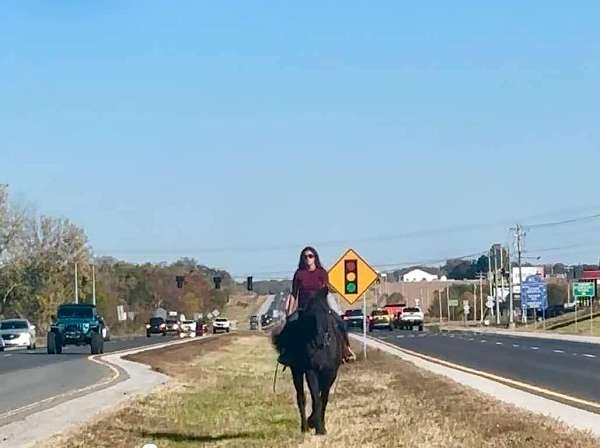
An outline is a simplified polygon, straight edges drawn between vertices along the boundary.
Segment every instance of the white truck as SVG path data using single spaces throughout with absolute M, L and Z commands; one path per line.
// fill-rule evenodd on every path
M 400 319 L 400 328 L 412 330 L 417 326 L 419 331 L 423 331 L 424 314 L 420 308 L 421 307 L 407 307 L 403 309 Z

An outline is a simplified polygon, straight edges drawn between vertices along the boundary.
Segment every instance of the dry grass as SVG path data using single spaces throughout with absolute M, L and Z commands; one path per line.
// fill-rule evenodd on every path
M 496 447 L 600 447 L 600 443 L 588 435 L 565 428 L 553 421 L 517 410 L 443 378 L 418 369 L 400 359 L 375 351 L 370 352 L 369 360 L 343 367 L 327 416 L 328 436 L 320 437 L 299 434 L 299 424 L 290 376 L 287 372 L 279 378 L 277 394 L 271 392 L 275 356 L 266 337 L 247 334 L 227 337 L 210 343 L 185 345 L 172 350 L 138 355 L 139 360 L 152 363 L 155 367 L 175 377 L 177 382 L 170 388 L 151 395 L 61 441 L 52 443 L 52 447 L 140 447 L 151 440 L 160 447 L 315 447 L 459 447 L 463 448 Z
M 255 315 L 263 302 L 264 302 L 267 296 L 246 295 L 239 295 L 231 298 L 226 308 L 224 313 L 230 320 L 234 320 L 238 322 L 238 328 L 243 329 L 249 329 L 249 320 L 250 316 Z

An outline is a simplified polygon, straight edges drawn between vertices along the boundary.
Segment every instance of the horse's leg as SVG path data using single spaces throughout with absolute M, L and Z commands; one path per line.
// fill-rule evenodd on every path
M 319 381 L 321 401 L 321 415 L 322 425 L 325 431 L 326 429 L 325 420 L 326 408 L 327 408 L 330 390 L 334 383 L 337 375 L 337 371 L 327 370 L 320 373 L 319 377 Z
M 293 382 L 296 390 L 297 404 L 299 409 L 301 421 L 301 432 L 308 432 L 308 426 L 306 418 L 305 400 L 304 385 L 304 376 L 303 372 L 293 369 L 292 370 Z
M 308 420 L 309 426 L 315 429 L 317 435 L 325 435 L 326 433 L 321 416 L 322 416 L 321 396 L 320 391 L 318 374 L 313 370 L 308 370 L 306 373 L 307 382 L 311 393 L 312 409 L 311 415 Z

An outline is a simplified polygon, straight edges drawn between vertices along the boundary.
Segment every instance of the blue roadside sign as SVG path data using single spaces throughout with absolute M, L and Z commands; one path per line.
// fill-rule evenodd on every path
M 537 275 L 531 275 L 525 280 L 521 288 L 521 304 L 522 308 L 548 309 L 548 301 L 547 286 L 541 277 Z

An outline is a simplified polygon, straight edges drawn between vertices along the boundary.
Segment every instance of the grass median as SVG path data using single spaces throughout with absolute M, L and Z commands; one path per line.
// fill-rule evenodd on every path
M 358 362 L 342 368 L 327 414 L 329 436 L 300 435 L 298 417 L 290 375 L 287 371 L 278 380 L 277 393 L 271 392 L 275 357 L 268 338 L 262 336 L 246 334 L 228 336 L 203 343 L 193 343 L 131 357 L 175 378 L 171 385 L 89 425 L 78 431 L 47 444 L 53 447 L 141 447 L 146 443 L 153 443 L 160 447 L 177 448 L 203 446 L 218 447 L 465 447 L 600 447 L 600 443 L 589 435 L 568 429 L 552 420 L 518 410 L 438 376 L 421 370 L 395 357 L 376 351 L 370 351 L 368 362 Z

